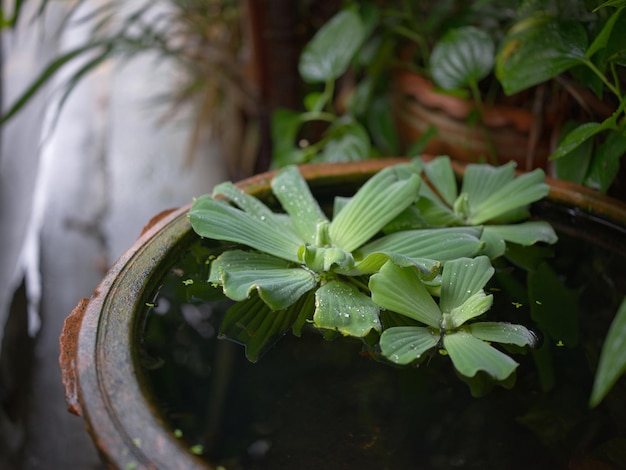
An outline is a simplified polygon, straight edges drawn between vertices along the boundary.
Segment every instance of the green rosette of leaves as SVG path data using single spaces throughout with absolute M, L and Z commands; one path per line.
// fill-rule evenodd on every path
M 383 308 L 409 318 L 423 325 L 393 326 L 384 330 L 380 338 L 380 347 L 382 355 L 393 363 L 403 365 L 422 360 L 430 350 L 437 349 L 443 354 L 449 356 L 458 375 L 469 384 L 474 394 L 478 395 L 484 393 L 484 387 L 497 383 L 511 385 L 518 362 L 489 343 L 502 343 L 521 347 L 534 345 L 537 337 L 524 326 L 501 322 L 471 321 L 482 315 L 491 308 L 493 297 L 485 293 L 484 287 L 495 271 L 486 255 L 473 258 L 461 258 L 446 262 L 443 268 L 440 300 L 438 304 L 421 281 L 414 268 L 397 266 L 391 261 L 386 263 L 379 272 L 371 276 L 370 285 L 373 300 Z
M 466 168 L 460 187 L 448 156 L 440 156 L 426 163 L 416 159 L 413 163 L 422 169 L 428 183 L 421 186 L 419 199 L 388 226 L 388 231 L 418 228 L 452 226 L 483 226 L 481 238 L 486 244 L 484 253 L 493 258 L 500 256 L 505 253 L 506 241 L 526 246 L 540 242 L 554 244 L 558 238 L 551 225 L 544 221 L 528 221 L 530 204 L 544 198 L 549 192 L 549 187 L 545 182 L 545 173 L 540 169 L 517 176 L 513 162 L 497 167 L 486 164 L 469 164 Z
M 412 266 L 425 281 L 439 275 L 441 262 L 461 256 L 474 256 L 485 245 L 479 239 L 480 229 L 463 227 L 443 229 L 436 235 L 411 231 L 375 238 L 384 226 L 418 199 L 421 180 L 413 165 L 403 164 L 386 168 L 370 178 L 330 221 L 323 211 L 296 166 L 289 166 L 277 173 L 271 184 L 272 191 L 286 212 L 276 214 L 260 200 L 242 191 L 231 183 L 224 183 L 216 187 L 212 196 L 206 195 L 195 200 L 188 214 L 192 227 L 200 236 L 240 244 L 242 249 L 227 250 L 212 262 L 209 281 L 221 286 L 225 295 L 236 302 L 228 311 L 221 327 L 221 334 L 246 345 L 246 355 L 253 361 L 291 327 L 297 336 L 307 322 L 327 332 L 363 338 L 373 332 L 380 333 L 382 328 L 379 316 L 380 307 L 371 299 L 367 285 L 369 276 L 391 259 L 399 266 Z

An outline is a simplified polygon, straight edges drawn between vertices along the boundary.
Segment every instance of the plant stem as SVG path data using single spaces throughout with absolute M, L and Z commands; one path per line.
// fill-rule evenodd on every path
M 622 102 L 623 98 L 620 93 L 619 89 L 615 86 L 607 79 L 605 75 L 600 72 L 600 71 L 590 59 L 585 58 L 583 62 L 586 65 L 594 72 L 614 95 Z

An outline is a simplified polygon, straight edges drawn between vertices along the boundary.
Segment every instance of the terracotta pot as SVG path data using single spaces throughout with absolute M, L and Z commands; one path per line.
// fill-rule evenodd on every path
M 477 123 L 470 124 L 472 113 L 476 113 L 476 107 L 471 101 L 437 92 L 433 83 L 419 74 L 404 70 L 399 70 L 393 75 L 392 90 L 392 110 L 401 140 L 407 148 L 426 133 L 432 126 L 437 132 L 428 142 L 424 149 L 425 153 L 437 155 L 446 154 L 457 160 L 468 162 L 484 161 L 494 164 L 492 156 L 497 156 L 497 162 L 502 163 L 511 160 L 517 162 L 519 170 L 530 170 L 537 167 L 545 168 L 550 151 L 550 123 L 543 122 L 528 109 L 509 105 L 484 105 L 482 113 L 484 126 Z
M 61 348 L 60 362 L 68 407 L 70 411 L 82 417 L 104 460 L 113 467 L 122 469 L 157 468 L 178 469 L 209 468 L 206 463 L 194 455 L 165 422 L 149 391 L 140 368 L 136 343 L 140 341 L 141 319 L 138 313 L 144 310 L 146 295 L 155 289 L 163 274 L 172 263 L 168 262 L 196 238 L 186 217 L 189 207 L 183 207 L 155 218 L 138 239 L 110 270 L 90 299 L 82 299 L 66 320 L 60 340 Z M 334 194 L 338 181 L 343 189 L 356 187 L 381 168 L 398 162 L 392 158 L 359 163 L 302 166 L 302 172 L 315 194 Z M 573 211 L 604 218 L 624 231 L 626 226 L 626 207 L 596 193 L 574 185 L 552 182 L 550 199 L 574 208 L 565 212 L 566 218 L 575 216 Z M 272 173 L 266 173 L 239 183 L 247 192 L 262 197 L 268 195 Z M 461 174 L 462 166 L 456 164 L 456 170 Z M 624 247 L 615 247 L 623 253 Z

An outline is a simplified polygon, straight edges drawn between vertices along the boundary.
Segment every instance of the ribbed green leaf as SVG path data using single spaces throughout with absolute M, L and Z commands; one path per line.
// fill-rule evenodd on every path
M 626 298 L 624 298 L 613 320 L 603 345 L 590 399 L 590 406 L 594 407 L 598 405 L 610 390 L 618 379 L 626 370 Z
M 467 165 L 462 182 L 461 193 L 470 195 L 473 204 L 480 204 L 490 196 L 494 192 L 500 189 L 515 178 L 515 165 L 512 161 L 508 163 L 497 167 L 483 164 L 471 164 Z
M 469 199 L 471 211 L 469 223 L 473 225 L 478 225 L 496 218 L 501 215 L 539 200 L 546 196 L 549 192 L 549 186 L 545 182 L 545 174 L 542 169 L 537 169 L 531 172 L 521 175 L 495 191 L 479 203 L 474 202 L 470 193 Z
M 442 312 L 450 313 L 456 308 L 461 306 L 471 297 L 482 290 L 493 274 L 494 270 L 488 257 L 484 256 L 480 256 L 475 258 L 460 258 L 446 262 L 443 269 L 440 306 Z
M 446 324 L 447 328 L 458 328 L 470 319 L 478 317 L 490 309 L 493 303 L 493 295 L 485 295 L 484 291 L 480 290 L 467 299 L 463 304 L 458 307 L 452 309 L 448 314 L 444 313 L 447 323 L 449 320 L 449 326 Z
M 448 156 L 439 156 L 424 165 L 424 171 L 430 182 L 435 188 L 443 200 L 451 207 L 458 196 L 457 180 L 449 158 Z M 422 187 L 426 188 L 427 184 Z
M 380 332 L 381 328 L 379 316 L 379 307 L 367 296 L 349 284 L 335 279 L 323 285 L 316 292 L 316 306 L 314 318 L 314 327 L 336 331 L 346 336 L 364 337 L 373 330 Z
M 259 199 L 247 193 L 230 182 L 224 182 L 214 186 L 212 194 L 214 198 L 218 196 L 224 196 L 234 204 L 248 214 L 262 221 L 271 218 L 276 214 Z
M 553 228 L 548 222 L 542 221 L 529 221 L 511 225 L 489 225 L 484 227 L 483 236 L 486 234 L 492 234 L 504 240 L 525 246 L 533 245 L 538 242 L 553 244 L 559 240 Z
M 308 243 L 315 243 L 318 223 L 327 219 L 311 192 L 306 181 L 296 166 L 288 166 L 280 171 L 272 180 L 271 187 L 273 192 L 285 210 L 291 217 L 294 222 L 296 229 L 302 240 L 304 240 Z
M 223 241 L 229 241 L 242 244 L 290 261 L 298 262 L 298 251 L 303 242 L 291 233 L 286 231 L 271 220 L 261 220 L 242 211 L 230 205 L 224 201 L 217 200 L 207 195 L 203 195 L 195 200 L 188 214 L 192 227 L 200 236 Z
M 394 327 L 384 330 L 380 338 L 379 342 L 382 354 L 392 362 L 403 365 L 408 364 L 417 360 L 428 350 L 436 346 L 439 340 L 439 335 L 434 333 L 430 328 L 410 326 L 403 327 Z
M 347 251 L 353 251 L 367 241 L 382 229 L 390 221 L 416 200 L 421 180 L 410 165 L 395 165 L 386 168 L 379 172 L 367 181 L 334 219 L 330 224 L 329 231 L 333 243 Z
M 382 307 L 407 316 L 435 328 L 440 328 L 442 316 L 439 307 L 421 281 L 416 269 L 412 267 L 400 267 L 389 261 L 381 268 L 379 273 L 372 275 L 369 282 L 372 300 Z
M 392 252 L 375 252 L 369 254 L 363 259 L 356 263 L 355 268 L 342 274 L 354 276 L 355 275 L 372 274 L 378 271 L 386 262 L 390 260 L 398 266 L 403 267 L 412 266 L 416 268 L 421 279 L 428 280 L 432 279 L 439 272 L 441 265 L 440 261 L 424 258 L 420 259 L 416 258 L 411 258 Z
M 587 37 L 585 29 L 580 22 L 563 20 L 544 14 L 528 17 L 513 27 L 503 40 L 496 58 L 496 75 L 507 94 L 512 94 L 553 78 L 583 61 L 587 47 Z
M 336 79 L 345 72 L 355 54 L 361 45 L 365 37 L 365 29 L 358 14 L 350 10 L 343 10 L 328 21 L 320 28 L 309 43 L 305 46 L 300 58 L 298 69 L 302 78 L 311 83 L 318 83 Z
M 516 345 L 521 347 L 528 346 L 533 347 L 537 342 L 537 336 L 525 327 L 521 325 L 499 322 L 478 322 L 467 325 L 467 331 L 477 338 L 485 341 Z
M 433 80 L 440 88 L 451 90 L 475 84 L 490 73 L 494 65 L 495 45 L 490 35 L 485 31 L 472 26 L 466 26 L 448 31 L 434 47 L 430 57 L 430 67 Z
M 450 228 L 415 230 L 397 232 L 383 237 L 362 247 L 356 254 L 358 259 L 364 258 L 370 254 L 380 252 L 394 253 L 416 259 L 431 259 L 439 261 L 445 261 L 476 254 L 484 245 L 478 238 L 483 228 L 475 227 L 454 227 Z
M 287 261 L 262 253 L 247 252 L 239 250 L 232 250 L 225 252 L 213 261 L 209 281 L 220 283 L 223 287 L 225 295 L 234 300 L 240 301 L 250 297 L 251 293 L 256 290 L 259 296 L 273 310 L 282 310 L 294 303 L 303 295 L 317 285 L 317 281 L 313 273 L 299 267 L 294 267 Z
M 479 371 L 483 371 L 496 380 L 504 380 L 514 372 L 518 364 L 510 357 L 470 334 L 462 331 L 458 331 L 444 336 L 443 340 L 443 344 L 458 372 L 467 377 L 474 377 Z

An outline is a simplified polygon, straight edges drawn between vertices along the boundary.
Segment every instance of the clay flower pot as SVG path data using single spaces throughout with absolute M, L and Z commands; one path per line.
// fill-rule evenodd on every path
M 436 91 L 435 86 L 431 81 L 416 73 L 404 70 L 397 70 L 393 76 L 392 95 L 392 112 L 402 142 L 407 146 L 416 141 L 426 133 L 430 127 L 436 129 L 436 134 L 429 139 L 424 151 L 429 154 L 439 155 L 444 154 L 461 161 L 470 162 L 484 161 L 494 164 L 490 156 L 496 155 L 499 164 L 511 160 L 517 163 L 519 169 L 529 171 L 535 168 L 545 168 L 550 151 L 551 128 L 556 124 L 548 119 L 541 120 L 529 109 L 506 104 L 484 105 L 482 115 L 484 126 L 479 125 L 471 115 L 476 112 L 475 105 L 470 101 Z
M 442 459 L 471 459 L 488 464 L 494 457 L 475 450 L 504 442 L 515 447 L 528 441 L 530 446 L 540 446 L 539 438 L 510 435 L 500 430 L 496 402 L 527 399 L 528 395 L 502 389 L 484 400 L 472 399 L 464 384 L 446 385 L 439 376 L 425 386 L 414 376 L 420 369 L 397 369 L 371 361 L 357 354 L 343 355 L 323 366 L 311 366 L 306 359 L 323 354 L 296 339 L 296 353 L 284 350 L 267 359 L 268 368 L 260 378 L 254 371 L 265 363 L 265 357 L 256 364 L 240 363 L 231 375 L 229 392 L 221 391 L 220 412 L 228 414 L 225 424 L 237 421 L 229 412 L 240 407 L 227 399 L 235 400 L 237 386 L 249 395 L 281 407 L 276 411 L 263 410 L 268 421 L 240 428 L 248 432 L 252 427 L 270 437 L 254 441 L 255 456 L 269 449 L 283 459 L 272 468 L 300 468 L 304 461 L 312 468 L 335 468 L 331 464 L 364 468 L 370 465 L 434 465 Z M 161 398 L 146 371 L 143 348 L 147 306 L 151 305 L 166 273 L 197 239 L 186 216 L 189 206 L 157 216 L 136 241 L 112 267 L 90 299 L 82 299 L 67 319 L 62 335 L 60 360 L 69 411 L 82 417 L 104 460 L 112 467 L 123 469 L 156 468 L 179 469 L 208 469 L 210 465 L 172 424 Z M 626 258 L 626 247 L 615 242 L 626 233 L 626 208 L 607 198 L 577 186 L 552 182 L 549 201 L 535 210 L 536 217 L 548 217 L 557 230 L 611 251 L 613 263 Z M 302 171 L 316 197 L 328 199 L 339 192 L 346 196 L 377 171 L 398 160 L 375 160 L 359 163 L 302 166 Z M 262 198 L 269 195 L 270 172 L 239 183 L 243 189 Z M 499 443 L 467 441 L 473 434 L 458 426 L 467 418 L 473 426 L 485 427 Z M 369 410 L 360 423 L 341 434 L 332 434 L 364 409 Z M 289 438 L 305 436 L 305 440 L 280 453 L 281 441 L 273 432 Z M 528 451 L 511 456 L 530 465 L 538 456 Z M 572 457 L 579 463 L 595 462 L 583 448 L 583 454 Z M 367 394 L 362 381 L 372 377 L 380 379 Z M 290 356 L 297 358 L 295 373 L 281 362 Z M 267 388 L 273 380 L 284 384 L 289 393 Z M 297 386 L 306 376 L 315 378 L 313 385 Z M 333 342 L 321 341 L 325 348 L 345 344 L 343 340 Z M 346 381 L 355 370 L 360 380 L 350 385 Z M 407 387 L 400 398 L 392 394 L 397 387 Z M 615 285 L 615 293 L 624 296 L 625 285 Z M 414 394 L 412 386 L 424 391 L 422 395 Z M 460 386 L 460 398 L 450 394 Z M 175 335 L 176 328 L 168 328 L 165 333 Z M 399 456 L 386 449 L 402 449 Z M 177 383 L 170 383 L 170 389 L 184 386 Z M 609 411 L 602 411 L 602 419 L 608 419 Z M 463 429 L 464 437 L 456 434 L 456 428 Z M 462 410 L 457 409 L 459 402 L 468 406 Z M 622 399 L 611 397 L 609 404 Z

